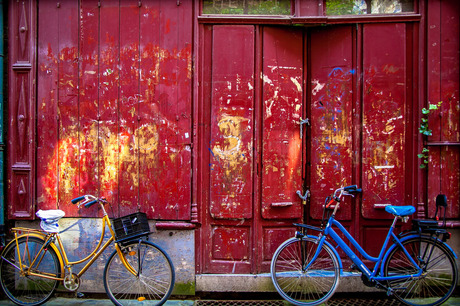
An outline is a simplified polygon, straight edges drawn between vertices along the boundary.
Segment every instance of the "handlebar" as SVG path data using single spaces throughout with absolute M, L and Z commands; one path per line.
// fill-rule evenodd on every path
M 351 186 L 342 187 L 335 190 L 332 197 L 328 203 L 326 204 L 326 208 L 328 208 L 335 202 L 340 202 L 341 197 L 344 195 L 350 196 L 354 196 L 355 194 L 362 193 L 362 189 L 357 187 L 357 185 L 349 185 Z
M 106 198 L 98 198 L 92 195 L 88 195 L 90 194 L 82 196 L 72 199 L 71 202 L 74 204 L 76 204 L 82 201 L 84 201 L 82 203 L 78 204 L 79 209 L 83 204 L 86 208 L 87 208 L 99 202 L 105 203 L 108 202 L 104 199 Z

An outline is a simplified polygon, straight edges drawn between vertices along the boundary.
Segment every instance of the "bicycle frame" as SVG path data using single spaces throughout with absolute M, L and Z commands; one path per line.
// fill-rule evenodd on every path
M 69 261 L 59 233 L 48 233 L 46 236 L 42 231 L 25 228 L 13 228 L 15 235 L 16 248 L 18 252 L 18 256 L 19 266 L 15 266 L 18 270 L 25 272 L 26 274 L 54 280 L 63 281 L 66 274 L 64 269 L 62 276 L 47 275 L 33 272 L 33 268 L 39 265 L 45 253 L 47 247 L 52 247 L 56 253 L 61 264 L 61 269 L 65 268 L 70 275 L 72 266 L 78 264 L 88 261 L 84 267 L 80 271 L 77 275 L 77 277 L 81 277 L 88 269 L 116 238 L 109 218 L 104 208 L 102 203 L 100 203 L 103 210 L 102 225 L 102 232 L 99 241 L 97 245 L 88 256 L 80 260 L 74 261 Z M 18 241 L 19 238 L 25 236 L 30 236 L 30 233 L 36 233 L 31 235 L 38 238 L 43 238 L 45 242 L 31 263 L 30 267 L 26 267 L 22 262 Z M 115 242 L 115 248 L 119 257 L 124 265 L 132 274 L 137 276 L 137 272 L 135 270 L 126 260 L 118 244 Z M 106 226 L 108 227 L 111 234 L 111 236 L 103 246 L 102 244 L 104 239 Z M 29 233 L 18 236 L 18 231 L 26 231 Z M 55 247 L 55 240 L 59 244 L 59 249 Z
M 351 235 L 341 223 L 334 218 L 336 209 L 330 217 L 324 230 L 324 234 L 317 237 L 319 240 L 318 247 L 314 256 L 311 262 L 313 262 L 318 256 L 322 246 L 325 242 L 328 235 L 329 235 L 353 262 L 367 277 L 370 280 L 381 281 L 400 280 L 422 276 L 423 271 L 417 264 L 402 245 L 401 241 L 394 233 L 395 225 L 398 217 L 395 218 L 389 230 L 378 257 L 374 257 L 367 254 L 359 244 Z M 383 261 L 390 239 L 392 237 L 396 244 L 400 246 L 408 258 L 417 270 L 417 274 L 407 275 L 383 276 Z M 336 232 L 331 226 L 336 226 L 338 229 L 366 260 L 376 263 L 372 271 L 369 268 L 345 242 Z M 309 264 L 304 270 L 306 271 L 309 267 Z

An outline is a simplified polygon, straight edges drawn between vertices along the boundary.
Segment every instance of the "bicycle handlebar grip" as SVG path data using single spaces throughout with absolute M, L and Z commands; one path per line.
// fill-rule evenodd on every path
M 90 202 L 85 204 L 84 206 L 87 208 L 88 208 L 99 201 L 95 200 L 94 200 Z
M 344 186 L 344 191 L 348 192 L 349 193 L 361 193 L 362 191 L 362 189 L 357 187 L 357 185 L 353 185 L 345 187 Z
M 85 198 L 85 196 L 81 196 L 76 198 L 75 198 L 70 201 L 74 204 L 76 204 L 81 201 Z

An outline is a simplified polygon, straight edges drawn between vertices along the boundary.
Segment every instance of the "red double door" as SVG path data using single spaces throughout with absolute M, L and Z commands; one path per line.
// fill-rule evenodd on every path
M 198 232 L 197 273 L 267 273 L 272 255 L 281 242 L 295 234 L 292 223 L 304 220 L 318 225 L 321 218 L 324 199 L 333 190 L 341 186 L 357 184 L 365 189 L 363 197 L 347 200 L 342 204 L 338 217 L 345 225 L 372 254 L 376 252 L 389 218 L 382 208 L 387 204 L 405 204 L 411 191 L 404 177 L 413 171 L 410 142 L 410 132 L 406 123 L 412 120 L 412 75 L 407 53 L 412 47 L 410 38 L 413 26 L 401 23 L 379 25 L 352 25 L 312 28 L 236 25 L 204 26 L 201 32 L 204 44 L 201 56 L 201 70 L 199 91 L 200 101 L 201 142 L 199 204 L 202 227 Z M 305 206 L 296 194 L 296 190 L 312 192 Z M 307 117 L 311 125 L 299 123 Z

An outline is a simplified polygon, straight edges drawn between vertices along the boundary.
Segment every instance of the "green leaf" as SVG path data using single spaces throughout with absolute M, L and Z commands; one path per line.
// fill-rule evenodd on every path
M 420 167 L 421 169 L 426 168 L 426 165 L 425 164 L 421 164 Z
M 422 133 L 423 134 L 427 136 L 431 136 L 432 135 L 432 131 L 431 130 L 427 130 Z
M 425 114 L 429 114 L 430 111 L 425 108 L 422 108 L 422 113 Z
M 423 158 L 426 156 L 423 154 L 418 154 L 418 156 L 417 154 L 418 158 Z
M 434 104 L 429 104 L 429 109 L 432 110 L 437 110 L 438 109 L 438 105 Z
M 430 149 L 424 148 L 422 149 L 422 153 L 426 153 L 430 151 L 428 150 Z

